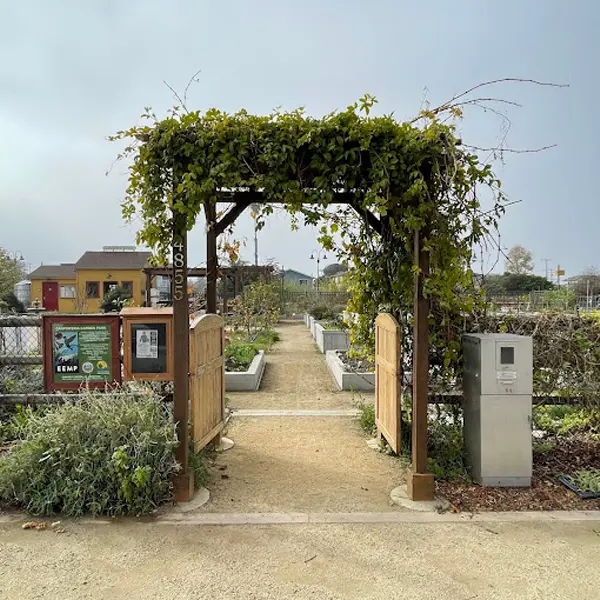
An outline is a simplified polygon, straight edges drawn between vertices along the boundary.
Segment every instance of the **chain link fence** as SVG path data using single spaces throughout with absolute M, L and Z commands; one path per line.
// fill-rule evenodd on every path
M 43 370 L 41 316 L 8 316 L 0 315 L 0 394 L 34 393 L 43 391 Z

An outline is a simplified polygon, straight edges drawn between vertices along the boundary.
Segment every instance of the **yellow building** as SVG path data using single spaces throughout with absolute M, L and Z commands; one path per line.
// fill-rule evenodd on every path
M 74 264 L 62 264 L 58 265 L 42 265 L 28 275 L 31 282 L 31 301 L 38 303 L 48 311 L 71 312 L 75 312 L 76 298 L 76 274 L 74 268 Z
M 75 264 L 43 265 L 28 275 L 31 282 L 31 301 L 39 300 L 46 311 L 89 313 L 101 312 L 101 300 L 113 288 L 119 286 L 129 290 L 134 305 L 143 306 L 144 300 L 146 276 L 143 270 L 148 264 L 151 253 L 113 249 L 106 249 L 102 251 L 86 251 Z

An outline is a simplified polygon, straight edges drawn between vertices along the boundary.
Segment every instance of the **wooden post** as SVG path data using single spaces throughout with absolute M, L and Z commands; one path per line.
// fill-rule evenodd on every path
M 149 273 L 146 270 L 145 275 L 146 273 L 146 279 L 145 283 L 146 287 L 146 301 L 145 303 L 147 307 L 151 307 L 151 293 L 153 276 Z
M 227 272 L 223 272 L 221 279 L 222 283 L 223 294 L 222 301 L 222 315 L 224 319 L 227 315 L 228 309 L 228 300 L 227 296 L 228 292 L 228 277 Z
M 414 259 L 419 271 L 415 276 L 413 339 L 413 386 L 412 409 L 412 465 L 408 472 L 407 483 L 408 496 L 412 501 L 434 500 L 434 480 L 433 475 L 427 472 L 427 444 L 428 424 L 427 419 L 428 401 L 429 365 L 429 333 L 428 328 L 429 302 L 423 293 L 423 283 L 429 272 L 429 254 L 423 248 L 422 232 L 416 231 L 414 238 Z
M 176 477 L 175 486 L 175 497 L 177 502 L 187 502 L 194 496 L 194 474 L 189 469 L 188 460 L 189 382 L 189 308 L 187 288 L 187 234 L 185 220 L 185 215 L 175 214 L 173 228 L 173 329 L 174 393 L 174 418 L 177 424 L 177 433 L 179 444 L 176 450 L 176 457 L 181 466 L 181 470 Z
M 217 310 L 217 242 L 216 219 L 216 209 L 215 204 L 209 201 L 205 203 L 205 209 L 207 232 L 207 286 L 206 290 L 207 296 L 207 313 L 211 313 L 216 314 Z

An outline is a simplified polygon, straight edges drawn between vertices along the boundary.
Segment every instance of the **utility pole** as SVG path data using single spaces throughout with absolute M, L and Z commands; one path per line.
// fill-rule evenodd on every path
M 543 260 L 545 264 L 545 276 L 548 281 L 549 279 L 549 273 L 550 275 L 549 267 L 549 263 L 551 259 L 547 258 L 542 258 L 542 262 Z

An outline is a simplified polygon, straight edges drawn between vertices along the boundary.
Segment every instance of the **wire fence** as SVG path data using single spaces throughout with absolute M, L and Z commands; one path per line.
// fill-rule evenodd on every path
M 43 366 L 41 316 L 0 316 L 0 394 L 13 394 L 43 392 Z
M 337 312 L 341 312 L 345 309 L 350 296 L 348 292 L 311 290 L 301 291 L 294 291 L 282 289 L 280 295 L 280 312 L 285 315 L 302 314 L 318 306 L 326 307 Z

